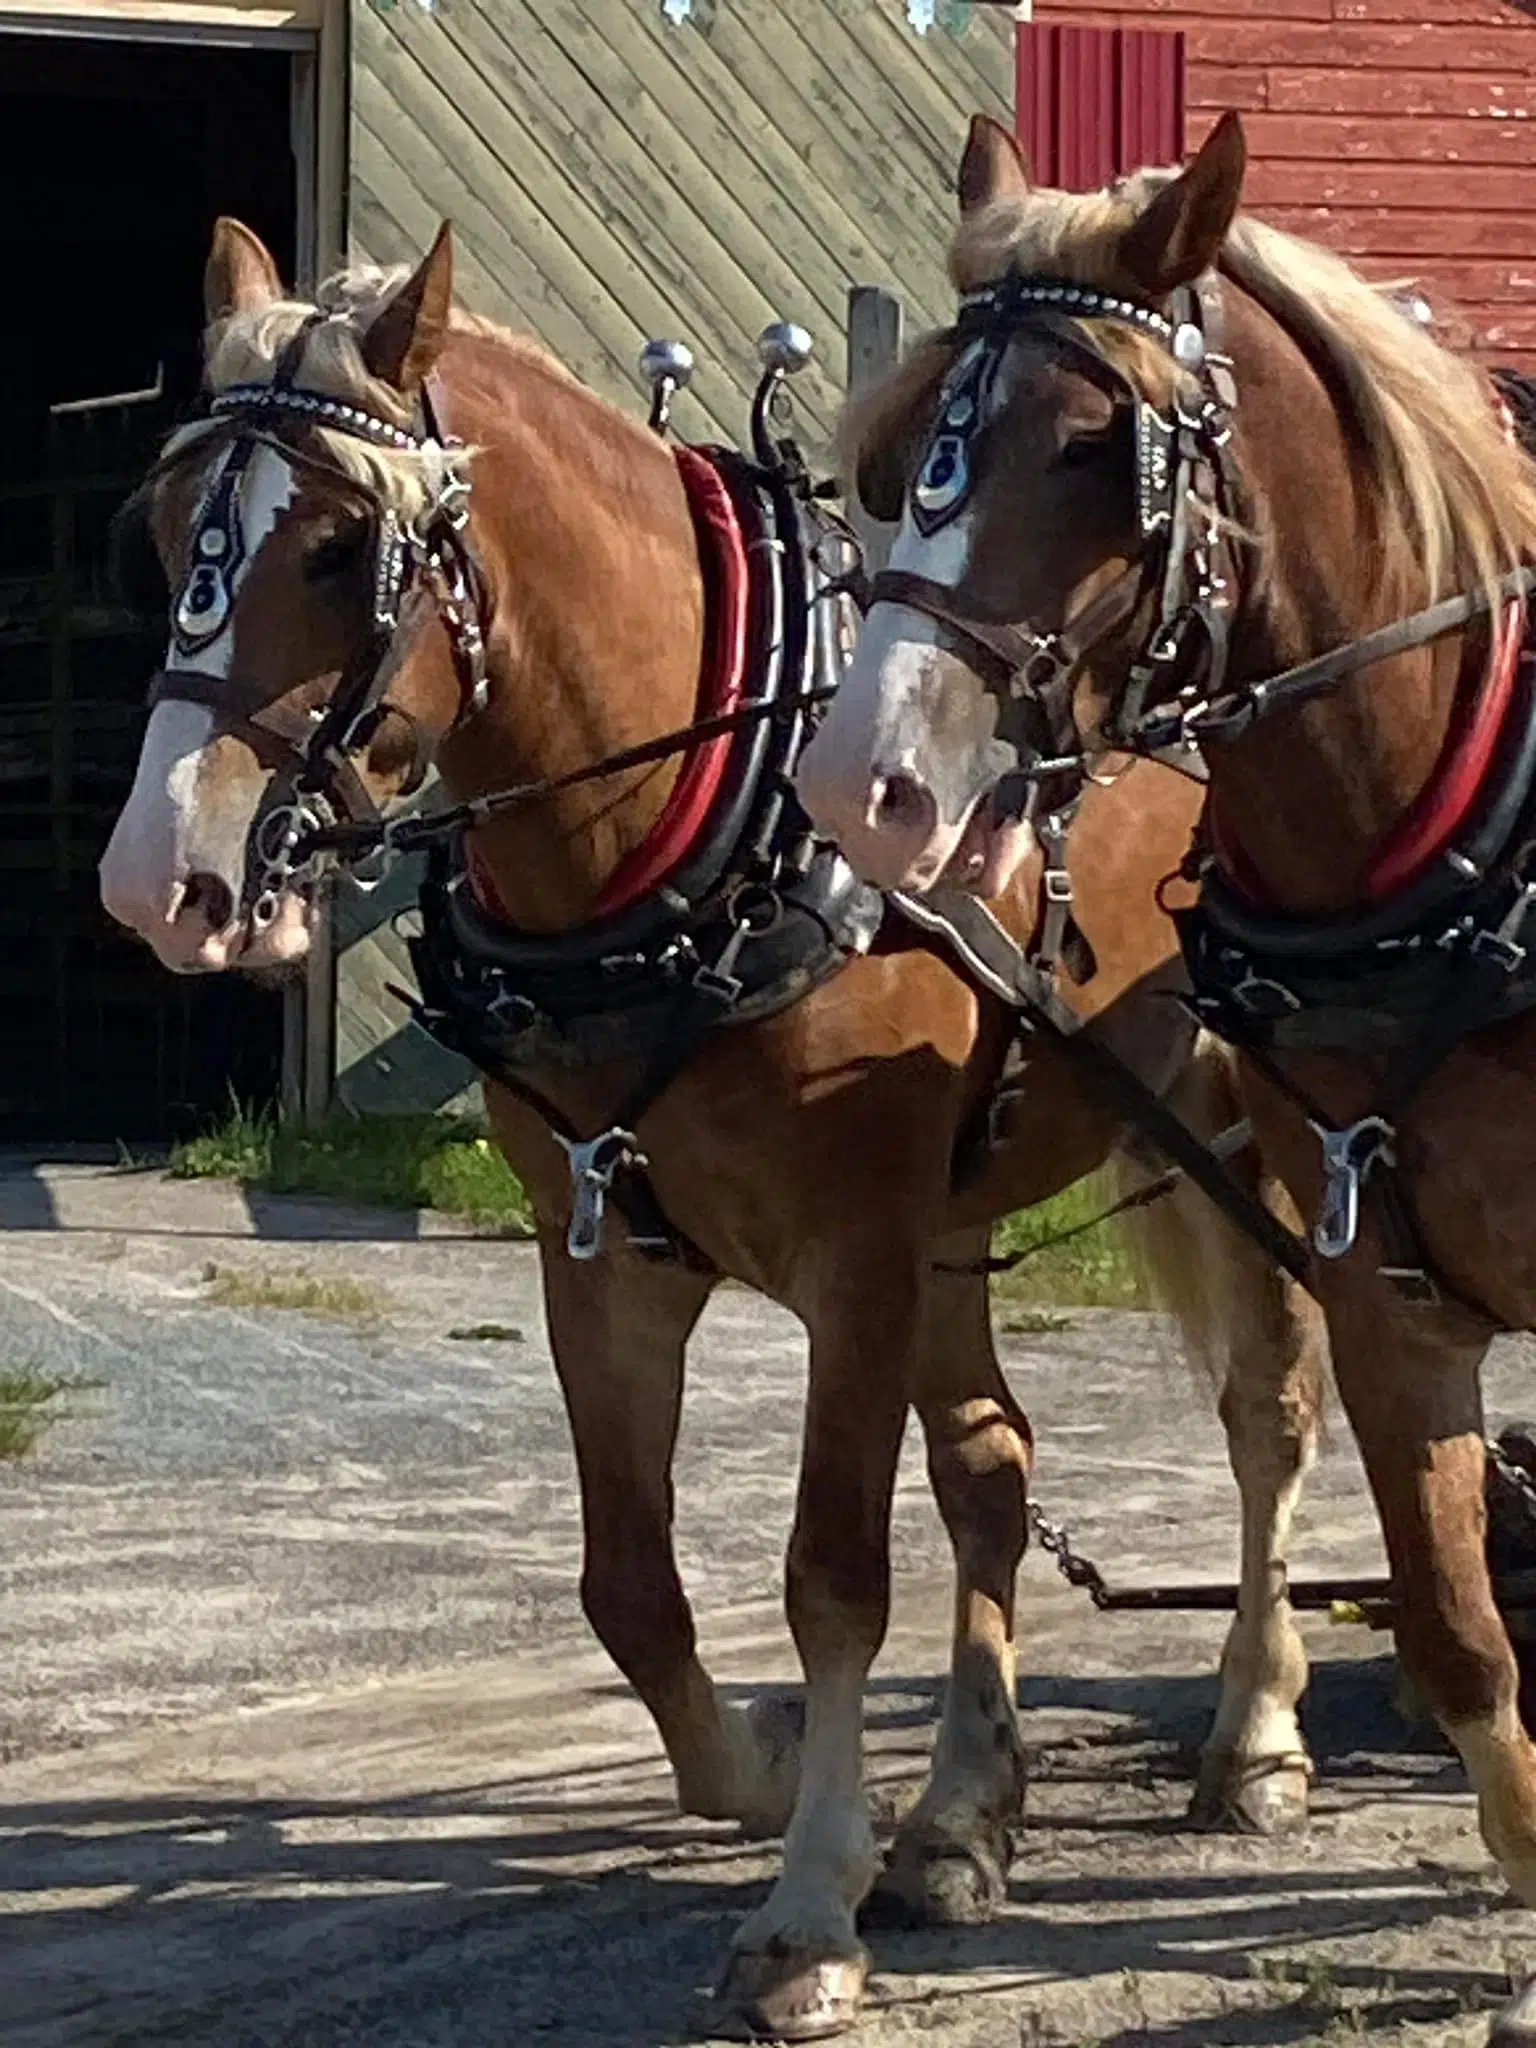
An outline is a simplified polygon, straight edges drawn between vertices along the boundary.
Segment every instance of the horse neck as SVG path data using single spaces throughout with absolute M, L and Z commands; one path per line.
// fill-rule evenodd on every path
M 706 604 L 692 517 L 675 461 L 657 438 L 579 386 L 532 350 L 489 336 L 455 333 L 439 370 L 445 427 L 474 448 L 471 539 L 489 588 L 488 707 L 443 746 L 440 766 L 450 796 L 459 801 L 520 782 L 568 774 L 688 722 L 696 713 Z M 654 826 L 680 769 L 673 760 L 580 787 L 483 826 L 475 835 L 475 854 L 498 907 L 531 931 L 565 929 L 588 917 L 611 873 Z
M 1240 739 L 1210 749 L 1210 807 L 1217 844 L 1275 907 L 1298 913 L 1329 912 L 1361 901 L 1376 852 L 1428 784 L 1445 747 L 1464 669 L 1481 658 L 1480 635 L 1451 638 L 1362 672 L 1306 707 L 1265 717 Z M 1254 492 L 1264 572 L 1260 588 L 1243 598 L 1228 682 L 1258 680 L 1351 641 L 1432 601 L 1417 577 L 1387 579 L 1373 551 L 1341 420 L 1322 382 L 1290 341 L 1253 303 L 1233 295 L 1234 338 L 1240 364 L 1261 350 L 1259 371 L 1245 373 L 1238 409 L 1238 466 Z

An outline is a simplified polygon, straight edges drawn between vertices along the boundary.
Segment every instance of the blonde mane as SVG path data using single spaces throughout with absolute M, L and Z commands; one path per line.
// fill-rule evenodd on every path
M 303 388 L 346 400 L 393 424 L 408 428 L 414 425 L 412 411 L 393 388 L 370 375 L 360 346 L 364 332 L 411 274 L 410 267 L 355 266 L 335 273 L 319 286 L 313 304 L 292 298 L 274 301 L 254 311 L 240 311 L 210 326 L 205 337 L 205 383 L 212 395 L 242 384 L 269 384 L 285 349 L 317 314 L 322 317 L 307 333 L 293 381 Z M 427 508 L 439 489 L 441 454 L 431 446 L 419 451 L 386 449 L 344 433 L 319 430 L 329 458 L 408 523 Z M 452 331 L 495 341 L 544 375 L 568 386 L 577 381 L 537 343 L 456 306 L 449 321 Z M 167 445 L 166 455 L 174 455 L 218 430 L 218 420 L 203 419 L 180 429 Z
M 1413 603 L 1426 585 L 1429 598 L 1491 584 L 1510 567 L 1536 556 L 1536 466 L 1509 436 L 1483 373 L 1445 349 L 1334 253 L 1241 215 L 1228 236 L 1218 267 L 1272 316 L 1308 357 L 1335 395 L 1357 461 L 1375 488 L 1364 493 L 1375 521 L 1375 570 L 1383 584 Z M 1014 273 L 1057 276 L 1125 293 L 1136 288 L 1116 259 L 1124 231 L 1175 172 L 1151 169 L 1092 195 L 1040 190 L 977 212 L 963 221 L 950 251 L 950 277 L 960 292 Z M 851 414 L 847 430 L 853 440 L 896 424 L 900 404 L 913 405 L 941 372 L 946 355 L 928 342 L 913 361 Z M 1106 322 L 1094 338 L 1148 398 L 1164 404 L 1177 374 L 1162 346 Z

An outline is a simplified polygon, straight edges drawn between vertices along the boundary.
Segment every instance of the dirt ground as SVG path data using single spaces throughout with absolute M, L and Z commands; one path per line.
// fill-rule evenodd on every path
M 764 1894 L 774 1851 L 674 1815 L 650 1726 L 585 1633 L 576 1606 L 577 1520 L 570 1460 L 543 1334 L 532 1253 L 385 1220 L 126 1175 L 17 1166 L 0 1173 L 0 1361 L 69 1369 L 103 1382 L 33 1460 L 0 1476 L 0 2034 L 4 2048 L 529 2048 L 649 2048 L 712 2039 L 708 1992 L 736 1918 Z M 1367 1631 L 1313 1622 L 1308 1731 L 1320 1768 L 1311 1836 L 1285 1845 L 1196 1836 L 1181 1829 L 1190 1755 L 1211 1709 L 1221 1620 L 1198 1615 L 1099 1617 L 1032 1556 L 1024 1587 L 1024 1718 L 1035 1770 L 1008 1910 L 995 1927 L 931 1935 L 879 1933 L 865 2043 L 1004 2048 L 1088 2042 L 1218 2048 L 1364 2038 L 1448 2047 L 1478 2041 L 1511 1976 L 1536 1967 L 1536 1922 L 1509 1904 L 1478 1843 L 1460 1767 L 1394 1713 L 1392 1663 Z M 1040 1497 L 1119 1580 L 1227 1578 L 1235 1565 L 1235 1499 L 1208 1396 L 1169 1358 L 1155 1318 L 1076 1311 L 1059 1330 L 1007 1331 L 1004 1354 L 1041 1441 Z M 739 1696 L 794 1677 L 776 1592 L 793 1488 L 804 1358 L 794 1324 L 741 1292 L 722 1294 L 699 1336 L 679 1466 L 681 1551 L 712 1663 Z M 896 1622 L 869 1693 L 870 1777 L 887 1816 L 912 1795 L 932 1732 L 949 1615 L 944 1542 L 910 1446 L 898 1500 Z M 1297 1575 L 1379 1569 L 1378 1544 L 1353 1451 L 1337 1425 L 1300 1518 Z M 1495 1416 L 1520 1415 L 1532 1352 L 1509 1343 L 1489 1378 Z M 277 1307 L 302 1282 L 328 1314 Z

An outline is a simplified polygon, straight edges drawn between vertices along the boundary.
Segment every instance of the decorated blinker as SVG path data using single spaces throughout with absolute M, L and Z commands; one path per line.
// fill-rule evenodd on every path
M 193 558 L 173 610 L 172 627 L 178 653 L 193 655 L 213 642 L 227 628 L 233 607 L 235 576 L 245 553 L 238 506 L 238 491 L 248 452 L 238 447 L 231 451 L 210 489 L 199 519 L 193 549 Z

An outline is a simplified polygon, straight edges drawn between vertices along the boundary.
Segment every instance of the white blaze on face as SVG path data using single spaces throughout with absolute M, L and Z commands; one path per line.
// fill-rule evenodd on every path
M 996 736 L 1000 705 L 979 676 L 959 657 L 940 646 L 940 628 L 926 613 L 884 600 L 869 610 L 841 686 L 800 765 L 796 786 L 815 823 L 840 842 L 855 867 L 885 885 L 928 886 L 956 850 L 981 800 L 1018 760 L 1013 746 Z M 960 593 L 962 609 L 975 538 L 975 508 L 965 506 L 931 534 L 920 531 L 908 499 L 887 565 Z M 910 828 L 881 812 L 882 795 L 898 777 L 932 799 L 932 829 L 921 849 L 906 843 Z M 990 415 L 1007 404 L 1012 384 L 1004 364 L 994 373 L 985 404 Z
M 926 614 L 892 602 L 872 607 L 832 714 L 835 718 L 848 694 L 866 747 L 871 783 L 907 774 L 932 791 L 941 825 L 961 831 L 980 793 L 1016 762 L 1013 748 L 995 738 L 998 700 L 973 671 L 939 645 L 939 626 Z M 974 515 L 965 512 L 930 536 L 920 534 L 908 508 L 887 564 L 956 591 L 963 588 L 970 566 Z
M 223 882 L 238 907 L 244 892 L 245 845 L 268 777 L 243 748 L 213 739 L 214 713 L 205 706 L 171 699 L 155 705 L 147 726 L 130 795 L 117 820 L 99 868 L 102 901 L 112 916 L 147 939 L 170 966 L 225 965 L 231 951 L 227 928 L 222 945 L 209 946 L 219 934 L 175 930 L 192 876 L 211 876 Z M 296 492 L 294 469 L 274 450 L 264 446 L 254 449 L 237 491 L 244 551 L 230 579 L 228 614 L 221 632 L 193 655 L 182 655 L 173 639 L 165 660 L 166 674 L 189 673 L 224 681 L 231 676 L 235 641 L 233 621 L 241 583 Z

